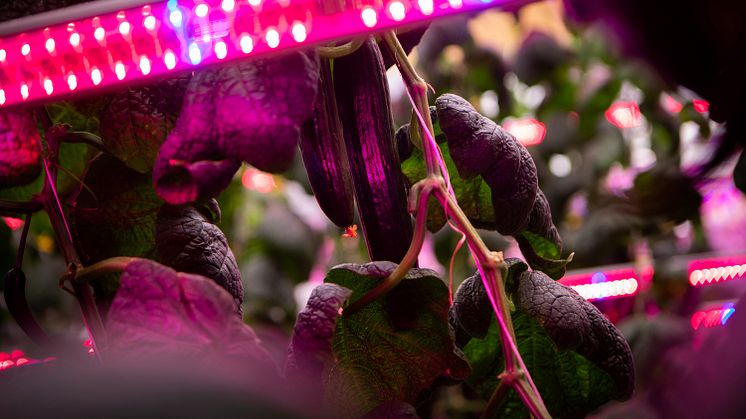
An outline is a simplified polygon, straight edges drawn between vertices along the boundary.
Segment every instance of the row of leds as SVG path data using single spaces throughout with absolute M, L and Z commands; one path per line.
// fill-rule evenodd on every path
M 582 297 L 588 300 L 597 300 L 615 297 L 631 296 L 636 294 L 638 290 L 638 282 L 636 278 L 628 278 L 624 279 L 590 284 L 577 285 L 569 286 L 574 290 Z
M 720 266 L 722 267 L 703 269 L 694 269 L 689 275 L 689 281 L 692 286 L 700 286 L 742 278 L 746 272 L 746 264 L 739 264 L 741 265 Z
M 698 330 L 702 328 L 711 328 L 725 325 L 734 313 L 735 309 L 732 303 L 723 305 L 722 307 L 698 311 L 693 314 L 690 320 L 690 324 L 694 330 Z
M 115 85 L 171 71 L 188 70 L 193 66 L 237 59 L 246 54 L 259 55 L 312 42 L 317 43 L 363 35 L 371 29 L 385 29 L 426 20 L 433 17 L 483 9 L 508 0 L 385 0 L 375 5 L 349 7 L 343 10 L 317 12 L 315 4 L 299 0 L 195 0 L 187 6 L 184 0 L 162 0 L 141 7 L 83 18 L 77 21 L 38 29 L 0 39 L 0 105 L 13 104 L 91 89 L 101 85 Z
M 743 278 L 746 274 L 746 256 L 732 256 L 723 258 L 714 258 L 694 260 L 689 263 L 688 270 L 688 275 L 689 283 L 694 286 L 703 286 Z

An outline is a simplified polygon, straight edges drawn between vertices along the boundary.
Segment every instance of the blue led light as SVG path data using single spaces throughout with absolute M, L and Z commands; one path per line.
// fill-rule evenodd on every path
M 607 279 L 606 275 L 602 272 L 596 272 L 592 275 L 591 282 L 593 284 L 606 282 L 608 280 Z
M 169 16 L 169 20 L 172 25 L 176 28 L 182 27 L 181 26 L 183 22 L 183 16 L 180 10 L 176 9 L 170 12 Z
M 195 65 L 199 64 L 202 60 L 202 55 L 200 50 L 196 43 L 191 43 L 188 50 L 190 62 L 194 65 Z

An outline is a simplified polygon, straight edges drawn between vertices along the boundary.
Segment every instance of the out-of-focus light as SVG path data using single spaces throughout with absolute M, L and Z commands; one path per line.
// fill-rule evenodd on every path
M 5 91 L 2 89 L 0 89 L 0 105 L 1 105 L 5 104 L 6 100 Z
M 390 2 L 388 7 L 388 11 L 394 21 L 400 21 L 404 19 L 406 15 L 406 10 L 404 4 L 397 0 Z
M 691 285 L 699 287 L 721 282 L 739 279 L 743 278 L 746 273 L 746 256 L 734 256 L 722 258 L 713 258 L 694 260 L 689 263 L 689 281 Z
M 182 27 L 181 26 L 183 21 L 183 16 L 180 10 L 176 9 L 170 12 L 169 16 L 169 20 L 172 25 L 176 28 Z
M 227 56 L 227 47 L 224 41 L 219 41 L 215 43 L 214 50 L 215 53 L 217 58 L 222 60 L 223 59 Z
M 552 174 L 558 177 L 566 177 L 571 173 L 572 169 L 572 163 L 570 159 L 567 155 L 563 154 L 555 154 L 550 157 L 548 162 L 549 168 Z
M 150 73 L 151 69 L 151 61 L 145 56 L 141 56 L 139 64 L 139 67 L 142 73 L 142 74 L 146 75 Z
M 374 27 L 377 23 L 377 14 L 374 9 L 370 7 L 365 7 L 361 12 L 361 18 L 363 22 L 366 27 L 370 28 Z
M 98 85 L 101 83 L 102 79 L 102 75 L 101 71 L 97 68 L 93 67 L 91 71 L 91 78 L 92 82 L 94 85 Z
M 121 35 L 123 36 L 127 36 L 130 34 L 131 30 L 131 25 L 129 22 L 125 21 L 120 23 L 118 29 Z
M 24 100 L 28 98 L 29 94 L 29 90 L 28 85 L 24 84 L 22 84 L 20 88 L 20 91 L 21 95 Z
M 307 37 L 307 30 L 304 24 L 299 22 L 300 23 L 295 23 L 292 27 L 291 32 L 293 37 L 296 42 L 300 43 L 305 41 Z
M 639 287 L 639 279 L 637 274 L 633 268 L 623 268 L 579 274 L 574 274 L 570 273 L 558 281 L 573 289 L 581 296 L 589 301 L 632 296 L 638 293 Z
M 3 217 L 3 220 L 6 225 L 12 230 L 16 230 L 20 229 L 23 225 L 24 224 L 24 220 L 16 218 L 10 217 Z
M 190 62 L 194 65 L 196 65 L 200 63 L 202 59 L 201 51 L 196 43 L 191 43 L 188 50 Z
M 433 0 L 418 0 L 418 5 L 420 9 L 421 12 L 425 15 L 431 15 L 433 12 Z
M 276 29 L 271 28 L 266 31 L 265 37 L 267 44 L 270 48 L 275 48 L 279 46 L 280 38 L 279 34 Z
M 692 102 L 693 106 L 696 111 L 700 113 L 704 113 L 708 112 L 709 108 L 709 102 L 705 100 L 695 99 Z
M 641 123 L 641 116 L 638 104 L 630 101 L 631 102 L 619 102 L 615 103 L 606 110 L 605 116 L 608 121 L 619 128 L 630 128 L 639 126 Z
M 168 70 L 172 70 L 176 65 L 176 59 L 175 55 L 171 50 L 167 50 L 165 54 L 164 55 L 164 63 L 166 67 Z
M 456 9 L 460 9 L 463 5 L 463 1 L 461 0 L 448 0 L 449 5 L 453 8 Z
M 480 110 L 482 114 L 489 118 L 494 118 L 498 116 L 499 112 L 499 106 L 498 97 L 497 93 L 493 90 L 487 90 L 480 96 L 479 103 Z
M 143 24 L 146 29 L 150 31 L 154 30 L 156 26 L 156 21 L 155 17 L 151 15 L 152 16 L 148 16 L 144 19 Z
M 23 44 L 21 48 L 21 53 L 23 56 L 27 56 L 30 52 L 30 45 L 28 44 Z
M 544 124 L 532 118 L 524 118 L 522 119 L 509 120 L 504 122 L 503 127 L 509 132 L 522 144 L 527 147 L 539 144 L 544 140 L 546 133 L 546 128 Z
M 194 11 L 196 16 L 203 18 L 208 15 L 209 10 L 209 6 L 208 8 L 207 4 L 202 3 L 196 6 Z
M 261 0 L 248 0 L 249 4 L 254 7 L 258 7 L 261 3 Z
M 77 88 L 77 78 L 74 74 L 70 74 L 67 78 L 67 83 L 70 90 L 73 91 Z
M 660 102 L 662 107 L 667 111 L 672 114 L 677 114 L 683 109 L 683 105 L 672 96 L 668 94 L 662 93 Z
M 736 310 L 731 302 L 721 307 L 698 311 L 693 314 L 690 321 L 692 327 L 695 331 L 701 328 L 711 328 L 725 325 Z
M 251 52 L 253 49 L 253 42 L 252 38 L 248 35 L 245 34 L 241 36 L 239 43 L 241 49 L 243 53 L 247 54 Z
M 221 8 L 227 13 L 228 13 L 232 12 L 235 7 L 235 0 L 223 0 L 221 4 Z
M 5 61 L 7 57 L 7 53 L 5 49 L 0 49 L 0 62 L 4 62 Z
M 118 61 L 115 65 L 115 72 L 117 79 L 121 80 L 125 78 L 126 74 L 126 70 L 123 63 Z
M 43 83 L 43 85 L 44 89 L 47 94 L 48 95 L 52 94 L 54 89 L 52 81 L 48 78 L 46 78 Z
M 101 27 L 99 27 L 94 30 L 94 37 L 98 42 L 102 42 L 104 40 L 105 36 L 105 30 Z
M 277 186 L 273 176 L 272 175 L 253 168 L 247 168 L 242 175 L 242 184 L 244 188 L 262 193 L 268 193 L 274 190 Z
M 70 35 L 69 40 L 70 45 L 76 48 L 80 45 L 81 39 L 80 35 L 76 32 L 75 32 Z
M 54 39 L 50 38 L 46 40 L 45 45 L 45 46 L 47 50 L 50 54 L 55 51 L 55 43 Z

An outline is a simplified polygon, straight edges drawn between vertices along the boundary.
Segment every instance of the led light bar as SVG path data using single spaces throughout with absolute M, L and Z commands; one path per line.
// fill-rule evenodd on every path
M 631 267 L 621 267 L 615 268 L 600 271 L 580 273 L 565 275 L 559 282 L 573 289 L 584 298 L 590 301 L 632 296 L 638 293 L 639 287 L 639 277 L 635 270 Z
M 735 311 L 734 304 L 732 303 L 727 303 L 720 307 L 703 310 L 695 312 L 692 316 L 690 322 L 693 329 L 697 330 L 701 328 L 711 328 L 725 325 Z
M 375 31 L 380 31 L 462 13 L 482 10 L 490 7 L 520 4 L 530 2 L 526 0 L 204 0 L 119 1 L 115 0 L 88 3 L 0 24 L 0 107 L 60 98 L 101 87 L 120 85 L 212 64 L 248 57 L 259 56 L 291 48 L 349 38 Z
M 743 278 L 746 273 L 746 255 L 738 255 L 740 256 L 717 257 L 693 260 L 688 263 L 688 277 L 691 285 L 699 287 L 721 282 L 734 280 Z

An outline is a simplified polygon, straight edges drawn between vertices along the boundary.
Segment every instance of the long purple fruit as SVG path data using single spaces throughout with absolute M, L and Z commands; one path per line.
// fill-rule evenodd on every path
M 389 94 L 381 53 L 374 40 L 369 39 L 354 53 L 334 61 L 334 83 L 337 101 L 344 132 L 345 144 L 352 172 L 359 216 L 371 260 L 383 260 L 399 263 L 408 249 L 413 234 L 411 218 L 407 210 L 407 202 L 403 176 L 401 172 L 394 137 Z

